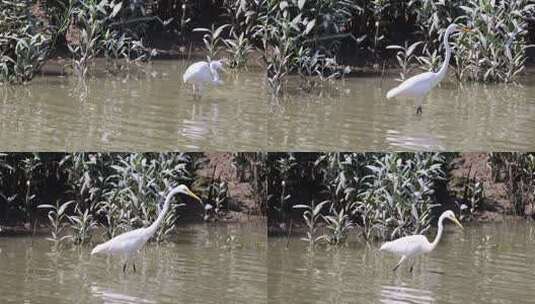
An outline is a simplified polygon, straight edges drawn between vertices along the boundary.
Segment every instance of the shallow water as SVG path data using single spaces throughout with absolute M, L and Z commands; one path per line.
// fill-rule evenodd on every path
M 190 89 L 181 84 L 179 80 L 188 63 L 183 61 L 155 61 L 143 68 L 121 76 L 98 75 L 89 79 L 82 85 L 72 78 L 52 76 L 38 77 L 26 86 L 0 87 L 0 138 L 3 150 L 189 150 L 271 150 L 454 150 L 458 151 L 523 150 L 535 150 L 535 75 L 522 80 L 523 85 L 486 85 L 468 84 L 461 87 L 453 81 L 447 81 L 433 91 L 424 104 L 422 117 L 416 117 L 414 104 L 409 101 L 387 101 L 384 96 L 396 83 L 393 78 L 359 77 L 339 81 L 321 93 L 305 94 L 295 88 L 295 79 L 291 80 L 286 98 L 275 102 L 266 92 L 263 73 L 254 70 L 236 75 L 224 74 L 225 86 L 208 88 L 202 100 L 193 100 Z
M 137 272 L 133 273 L 131 267 L 125 275 L 119 259 L 89 255 L 91 248 L 54 250 L 50 243 L 42 237 L 0 237 L 0 275 L 2 279 L 0 290 L 0 302 L 5 303 L 195 303 L 266 303 L 267 295 L 265 282 L 267 278 L 266 261 L 266 242 L 265 225 L 248 225 L 211 226 L 201 225 L 197 226 L 179 227 L 176 239 L 165 245 L 148 244 L 138 258 L 136 264 Z
M 433 252 L 418 259 L 412 273 L 409 272 L 409 264 L 404 264 L 394 273 L 391 268 L 398 262 L 398 258 L 378 252 L 376 244 L 368 245 L 353 241 L 347 247 L 335 249 L 317 248 L 312 251 L 307 250 L 305 242 L 292 238 L 287 249 L 287 238 L 268 238 L 268 285 L 269 303 L 528 303 L 532 303 L 535 296 L 533 281 L 535 270 L 535 224 L 521 223 L 488 224 L 465 228 L 464 232 L 451 225 L 446 227 L 445 236 Z

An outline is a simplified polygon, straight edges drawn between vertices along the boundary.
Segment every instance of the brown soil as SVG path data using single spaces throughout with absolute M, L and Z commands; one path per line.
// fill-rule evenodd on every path
M 483 222 L 488 221 L 502 221 L 506 214 L 512 214 L 512 210 L 513 206 L 507 197 L 505 183 L 494 180 L 491 169 L 489 165 L 489 153 L 483 153 L 471 152 L 469 153 L 462 153 L 453 163 L 453 168 L 450 172 L 450 176 L 448 184 L 448 188 L 451 196 L 459 198 L 463 195 L 465 182 L 470 178 L 483 184 L 484 194 L 484 201 L 481 210 L 475 214 L 475 220 Z
M 211 152 L 204 154 L 206 163 L 197 173 L 200 177 L 198 183 L 205 185 L 213 181 L 225 181 L 228 186 L 228 193 L 227 206 L 228 212 L 223 220 L 232 222 L 237 221 L 242 222 L 249 221 L 254 218 L 258 218 L 257 213 L 257 205 L 254 198 L 252 186 L 247 182 L 240 181 L 232 164 L 233 157 L 232 153 L 226 152 Z M 203 196 L 208 197 L 208 192 Z

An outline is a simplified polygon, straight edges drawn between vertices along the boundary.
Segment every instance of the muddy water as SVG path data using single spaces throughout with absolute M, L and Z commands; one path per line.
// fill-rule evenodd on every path
M 501 85 L 486 86 L 475 84 L 468 84 L 461 87 L 452 81 L 447 81 L 433 90 L 424 103 L 422 117 L 415 115 L 415 103 L 410 101 L 386 100 L 386 92 L 397 84 L 393 79 L 369 78 L 353 78 L 337 85 L 338 89 L 321 97 L 313 96 L 299 96 L 281 104 L 278 110 L 269 118 L 269 146 L 284 150 L 373 150 L 382 151 L 386 150 L 481 151 L 509 150 L 514 151 L 535 149 L 535 86 L 535 78 L 527 79 L 523 86 Z
M 286 239 L 269 238 L 268 277 L 269 303 L 532 303 L 535 296 L 533 281 L 535 270 L 535 225 L 523 223 L 508 223 L 469 227 L 463 232 L 450 225 L 446 229 L 445 237 L 434 252 L 418 260 L 411 274 L 407 265 L 403 265 L 395 274 L 391 268 L 398 262 L 398 258 L 378 252 L 377 245 L 367 245 L 354 241 L 344 248 L 334 249 L 317 248 L 309 252 L 303 242 L 296 239 L 290 240 L 288 250 Z
M 90 248 L 54 250 L 49 242 L 41 237 L 30 238 L 0 237 L 0 274 L 2 281 L 0 288 L 0 302 L 7 303 L 186 303 L 266 303 L 267 295 L 265 282 L 267 278 L 266 261 L 266 242 L 265 225 L 249 225 L 179 227 L 177 238 L 168 244 L 158 246 L 151 244 L 145 248 L 137 260 L 137 272 L 133 273 L 131 269 L 124 275 L 119 259 L 93 256 L 89 256 Z
M 268 105 L 260 95 L 261 74 L 246 74 L 234 81 L 230 76 L 226 78 L 227 86 L 206 89 L 202 100 L 193 100 L 191 88 L 184 86 L 180 80 L 188 62 L 156 61 L 141 68 L 116 76 L 99 73 L 80 84 L 76 79 L 51 76 L 39 77 L 26 86 L 0 88 L 0 138 L 2 150 L 89 150 L 93 151 L 112 150 L 137 150 L 152 151 L 171 150 L 230 151 L 259 149 L 265 147 Z
M 535 77 L 522 79 L 523 85 L 486 85 L 467 84 L 462 87 L 450 80 L 434 90 L 424 104 L 422 117 L 416 117 L 414 103 L 407 101 L 387 101 L 384 97 L 387 91 L 397 83 L 392 78 L 360 77 L 339 81 L 321 93 L 305 94 L 295 88 L 295 81 L 291 80 L 286 98 L 274 102 L 266 93 L 262 72 L 253 70 L 236 75 L 224 74 L 225 86 L 207 89 L 202 100 L 193 100 L 190 90 L 178 81 L 188 63 L 181 61 L 156 61 L 142 68 L 117 76 L 98 74 L 82 84 L 71 78 L 52 76 L 38 77 L 27 86 L 0 87 L 0 138 L 3 150 L 211 150 L 392 150 L 535 150 Z

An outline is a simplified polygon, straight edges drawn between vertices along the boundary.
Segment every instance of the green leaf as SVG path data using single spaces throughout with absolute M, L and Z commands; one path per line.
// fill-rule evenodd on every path
M 48 208 L 55 209 L 56 207 L 50 204 L 40 204 L 42 205 L 38 205 L 37 208 Z
M 315 19 L 310 21 L 309 21 L 306 26 L 306 28 L 304 32 L 305 36 L 306 35 L 314 28 L 315 24 Z
M 61 206 L 58 211 L 58 214 L 63 214 L 65 210 L 69 207 L 70 204 L 74 203 L 74 201 L 70 201 L 70 202 L 65 203 L 62 205 Z
M 124 3 L 120 2 L 116 4 L 115 5 L 112 12 L 110 16 L 110 18 L 114 18 L 119 12 L 121 10 L 122 6 L 122 4 Z

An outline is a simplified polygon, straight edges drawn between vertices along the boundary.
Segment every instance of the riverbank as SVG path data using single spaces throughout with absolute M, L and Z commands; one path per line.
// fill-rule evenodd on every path
M 175 200 L 183 204 L 173 207 L 166 218 L 165 226 L 169 229 L 175 225 L 192 224 L 203 222 L 228 224 L 233 223 L 262 223 L 266 220 L 257 196 L 253 195 L 249 171 L 253 166 L 240 167 L 232 172 L 233 164 L 238 154 L 227 153 L 23 153 L 9 153 L 0 155 L 0 180 L 2 185 L 0 219 L 0 235 L 14 235 L 52 233 L 57 238 L 74 230 L 81 243 L 89 240 L 93 230 L 102 228 L 112 235 L 121 230 L 129 230 L 150 224 L 158 214 L 156 205 L 161 204 L 168 190 L 166 185 L 181 183 L 188 185 L 203 201 L 202 206 L 185 197 Z M 236 174 L 240 169 L 247 178 L 239 180 Z
M 528 171 L 532 169 L 522 167 L 519 158 L 526 158 L 524 154 L 496 153 L 465 152 L 454 154 L 445 154 L 448 160 L 444 166 L 446 172 L 444 178 L 440 177 L 435 181 L 429 196 L 429 205 L 435 205 L 426 216 L 438 217 L 444 210 L 453 210 L 463 222 L 470 222 L 475 224 L 487 222 L 502 222 L 506 220 L 523 221 L 533 217 L 533 195 L 525 192 L 532 186 L 526 185 L 521 195 L 518 189 L 512 189 L 510 178 L 499 163 L 507 162 L 519 170 Z M 328 190 L 320 191 L 318 185 L 305 183 L 297 188 L 308 187 L 307 190 L 288 190 L 289 197 L 287 211 L 282 218 L 277 210 L 270 219 L 268 230 L 269 236 L 281 236 L 304 235 L 310 231 L 310 222 L 305 222 L 303 216 L 309 221 L 314 218 L 314 225 L 317 235 L 326 235 L 332 229 L 351 223 L 351 229 L 366 238 L 366 227 L 362 226 L 361 218 L 365 219 L 366 215 L 362 214 L 361 207 L 335 207 L 334 211 L 325 206 L 317 213 L 302 214 L 306 209 L 296 209 L 291 207 L 302 202 L 306 204 L 311 201 L 317 203 L 333 198 L 328 195 Z M 390 197 L 394 200 L 404 200 L 396 191 L 396 186 L 391 190 L 390 182 L 395 184 L 398 179 L 404 179 L 403 175 L 390 168 L 389 178 L 383 177 L 392 181 L 384 183 L 386 188 L 395 192 L 384 198 Z M 512 202 L 510 198 L 524 195 L 524 200 L 520 201 L 521 209 L 517 209 L 519 205 Z M 339 219 L 335 222 L 326 222 L 321 219 L 325 216 L 332 216 Z M 366 196 L 359 196 L 357 206 L 362 206 Z M 296 186 L 290 177 L 289 189 Z M 414 219 L 409 216 L 403 220 L 413 223 Z M 411 199 L 406 204 L 420 204 Z M 400 203 L 399 212 L 403 212 L 404 205 Z M 275 206 L 284 205 L 274 200 Z M 344 206 L 341 202 L 331 206 Z M 374 212 L 373 202 L 371 208 L 368 212 Z M 315 161 L 315 156 L 311 156 L 310 162 Z M 382 221 L 378 220 L 375 225 L 381 225 Z M 351 201 L 343 204 L 351 206 Z M 417 193 L 422 190 L 410 190 Z M 296 156 L 299 162 L 302 157 Z M 346 210 L 344 215 L 340 210 Z M 380 187 L 374 191 L 381 191 Z M 345 174 L 350 174 L 348 170 Z
M 463 20 L 469 27 L 491 18 L 500 20 L 494 28 L 477 28 L 477 35 L 451 41 L 462 58 L 476 58 L 476 62 L 495 62 L 491 67 L 477 64 L 478 69 L 472 69 L 471 59 L 457 60 L 456 76 L 478 82 L 509 82 L 513 80 L 508 74 L 521 72 L 523 65 L 535 62 L 535 52 L 524 46 L 533 44 L 535 24 L 530 16 L 535 13 L 525 0 L 516 0 L 514 9 L 494 4 L 483 7 L 480 3 L 470 1 L 442 4 L 432 3 L 424 5 L 391 2 L 362 4 L 348 2 L 322 5 L 320 11 L 312 10 L 316 6 L 312 0 L 298 5 L 292 2 L 276 3 L 243 3 L 230 1 L 185 3 L 177 0 L 174 4 L 157 3 L 129 5 L 94 3 L 79 7 L 75 4 L 69 10 L 47 1 L 35 3 L 29 8 L 39 22 L 31 26 L 47 29 L 54 38 L 52 48 L 45 53 L 53 59 L 43 61 L 75 61 L 84 65 L 100 56 L 112 61 L 124 58 L 132 59 L 141 54 L 144 59 L 204 59 L 206 53 L 211 57 L 227 57 L 233 66 L 260 66 L 271 79 L 275 70 L 280 70 L 276 78 L 282 79 L 289 73 L 311 76 L 319 73 L 326 78 L 346 72 L 351 76 L 384 75 L 386 70 L 401 67 L 404 75 L 418 64 L 426 70 L 436 69 L 441 52 L 431 55 L 441 44 L 441 28 L 447 27 L 449 20 Z M 81 59 L 74 47 L 84 45 L 81 32 L 89 32 L 82 25 L 88 22 L 99 32 L 93 33 L 96 42 L 91 44 L 89 53 Z M 276 50 L 284 45 L 288 45 L 286 58 L 279 67 Z M 516 43 L 504 50 L 505 41 L 514 34 L 508 32 L 515 27 Z M 472 54 L 470 49 L 484 47 L 485 51 Z M 506 55 L 512 52 L 514 60 L 505 60 Z M 296 29 L 283 34 L 285 27 Z M 478 40 L 497 42 L 480 44 Z M 41 73 L 48 73 L 51 69 L 43 68 Z M 280 89 L 276 87 L 273 90 L 276 96 Z M 438 15 L 429 15 L 434 9 Z M 417 42 L 412 49 L 407 46 Z

